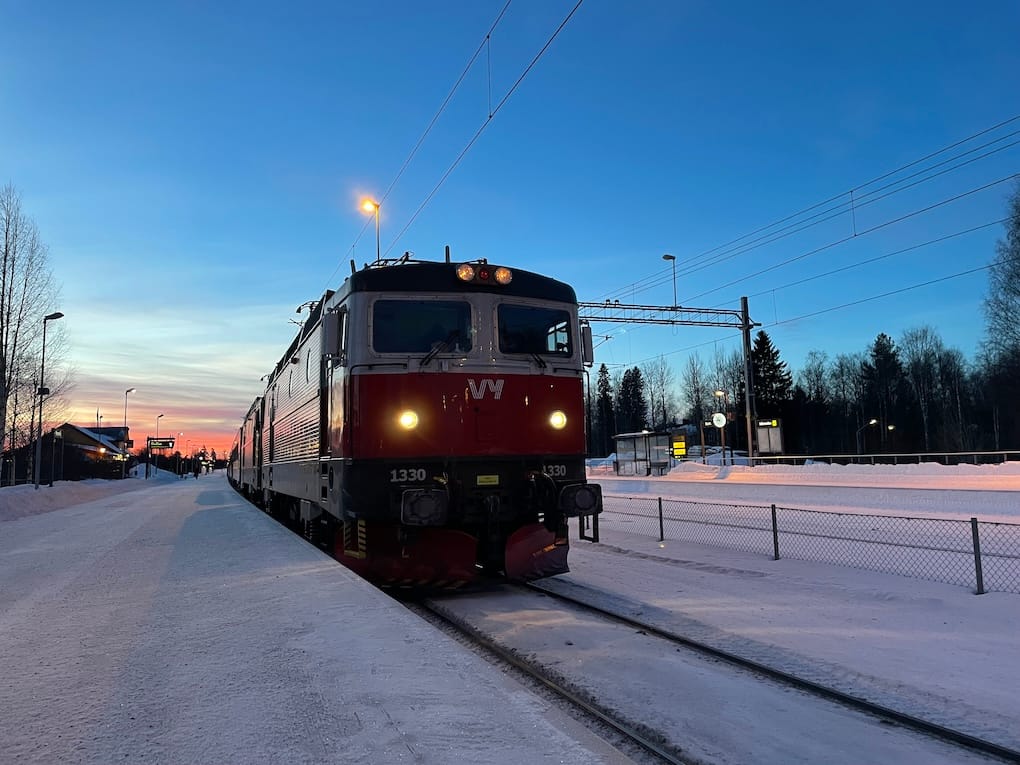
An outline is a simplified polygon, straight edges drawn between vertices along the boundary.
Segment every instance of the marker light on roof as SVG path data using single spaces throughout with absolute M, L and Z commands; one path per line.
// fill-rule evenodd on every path
M 498 267 L 495 272 L 495 278 L 496 282 L 502 285 L 507 285 L 512 281 L 513 275 L 511 270 L 505 267 Z
M 475 270 L 473 266 L 465 263 L 458 266 L 456 273 L 458 278 L 463 281 L 468 282 L 472 281 L 475 276 Z

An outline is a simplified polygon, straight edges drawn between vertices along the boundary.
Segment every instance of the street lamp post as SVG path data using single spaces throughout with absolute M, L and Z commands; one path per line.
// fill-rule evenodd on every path
M 674 310 L 677 309 L 677 294 L 676 287 L 675 256 L 668 254 L 664 254 L 661 259 L 671 262 L 672 268 L 673 296 L 673 306 Z
M 43 429 L 43 401 L 49 390 L 45 386 L 44 376 L 47 323 L 52 320 L 58 320 L 65 315 L 61 312 L 55 312 L 45 316 L 43 320 L 43 327 L 42 348 L 38 394 L 39 398 L 39 413 L 38 436 L 36 442 L 34 472 L 34 486 L 36 490 L 40 487 L 40 480 L 41 444 Z
M 377 262 L 380 258 L 380 204 L 371 198 L 367 198 L 362 202 L 361 209 L 367 213 L 374 213 L 375 219 L 376 238 L 377 250 Z
M 124 395 L 125 400 L 124 403 L 124 443 L 122 457 L 123 457 L 121 474 L 122 480 L 125 476 L 127 457 L 127 442 L 128 438 L 127 421 L 128 394 L 137 390 L 133 387 L 125 390 Z
M 160 413 L 155 419 L 155 438 L 158 439 L 159 435 L 159 421 L 164 415 L 164 413 Z M 152 455 L 150 449 L 150 456 L 152 456 L 154 460 L 154 475 L 158 474 L 158 455 Z
M 861 433 L 868 427 L 876 425 L 879 421 L 875 418 L 872 418 L 864 425 L 857 429 L 856 433 L 857 449 L 857 454 L 862 454 L 862 442 Z

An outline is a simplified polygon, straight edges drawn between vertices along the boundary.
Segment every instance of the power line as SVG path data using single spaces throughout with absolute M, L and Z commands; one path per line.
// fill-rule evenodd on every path
M 681 271 L 681 275 L 687 275 L 717 265 L 722 262 L 783 239 L 810 228 L 889 197 L 906 190 L 1020 144 L 1018 140 L 927 176 L 899 188 L 892 188 L 920 175 L 929 172 L 935 168 L 990 145 L 986 144 L 956 157 L 950 158 L 933 166 L 869 192 L 855 201 L 851 199 L 816 215 L 760 238 L 727 253 L 721 253 L 713 259 L 695 268 L 689 267 Z M 1020 133 L 1017 131 L 992 142 L 994 143 Z M 868 232 L 857 232 L 855 227 L 851 239 Z M 894 189 L 885 194 L 878 193 L 888 189 Z
M 743 254 L 751 249 L 753 244 L 769 237 L 775 237 L 783 231 L 792 227 L 799 226 L 814 218 L 837 210 L 841 211 L 824 219 L 828 220 L 877 200 L 860 201 L 936 168 L 1017 135 L 1020 131 L 1015 131 L 968 150 L 861 196 L 854 196 L 862 190 L 879 182 L 999 129 L 1020 119 L 1020 115 L 1016 115 L 878 176 L 845 192 L 830 197 L 771 223 L 757 228 L 739 237 L 695 255 L 691 259 L 696 260 L 717 252 L 717 256 L 708 263 L 680 270 L 680 275 L 688 275 L 722 261 L 720 256 L 733 251 L 733 246 L 741 242 L 735 254 Z M 610 298 L 654 287 L 668 282 L 672 272 L 667 269 L 604 295 Z M 950 171 L 987 157 L 994 153 L 1010 148 L 1019 142 L 1015 141 L 1006 146 L 1000 147 L 930 176 L 924 180 L 929 180 Z M 809 213 L 848 195 L 850 199 L 803 220 L 791 222 Z M 752 242 L 743 241 L 783 224 L 788 224 L 785 228 L 765 234 Z M 898 190 L 904 190 L 924 181 L 919 181 Z M 761 242 L 760 247 L 777 239 Z M 891 196 L 892 192 L 882 197 Z
M 857 234 L 834 241 L 749 274 L 744 275 L 727 283 L 698 294 L 684 301 L 693 300 L 753 278 L 798 261 L 802 260 L 850 241 L 858 237 L 867 235 L 959 200 L 966 197 L 1020 177 L 1020 174 L 1012 174 L 999 179 L 891 220 L 879 224 Z
M 491 109 L 491 94 L 490 98 L 490 112 L 485 120 L 408 221 L 386 248 L 383 254 L 388 255 L 395 245 L 418 217 L 494 118 L 580 7 L 585 0 L 578 0 L 553 33 L 498 104 L 495 109 Z M 438 111 L 431 121 L 394 179 L 387 188 L 380 202 L 390 193 L 453 96 L 480 53 L 487 46 L 492 34 L 508 9 L 511 0 L 507 0 L 503 7 Z M 366 221 L 351 246 L 350 251 L 352 258 L 357 243 L 368 229 L 370 221 Z M 327 286 L 332 280 L 343 263 L 339 263 L 327 279 Z
M 585 0 L 578 0 L 547 41 L 493 110 L 483 122 L 464 148 L 444 173 L 439 181 L 422 202 L 405 225 L 386 249 L 384 253 L 388 254 L 425 208 L 491 122 L 496 115 L 509 99 L 580 7 Z
M 777 326 L 817 316 L 880 299 L 900 294 L 965 276 L 992 268 L 996 263 L 991 263 L 953 274 L 916 284 L 853 301 L 781 321 L 776 321 L 766 326 Z
M 386 199 L 401 177 L 415 156 L 436 123 L 447 107 L 482 51 L 487 48 L 492 34 L 502 19 L 513 0 L 507 0 L 486 34 L 435 114 L 429 123 L 380 199 L 380 203 Z
M 1001 122 L 912 161 L 895 169 L 891 170 L 854 187 L 847 192 L 842 192 L 774 222 L 758 228 L 727 243 L 707 250 L 694 257 L 702 257 L 729 246 L 756 234 L 800 216 L 817 208 L 841 198 L 847 194 L 852 194 L 919 164 L 1014 122 L 1020 119 L 1020 115 L 1016 115 Z
M 873 295 L 805 314 L 792 318 L 762 324 L 766 327 L 772 327 L 799 321 L 918 289 L 991 269 L 997 263 L 990 263 L 956 273 Z M 758 296 L 800 284 L 809 281 L 862 266 L 872 262 L 922 248 L 1009 221 L 1007 217 L 937 238 L 906 248 L 892 252 L 861 262 L 785 285 L 764 290 L 753 296 Z M 695 344 L 649 357 L 635 363 L 640 364 L 658 357 L 688 352 L 708 345 L 740 339 L 739 335 L 734 334 Z
M 1009 218 L 1000 219 L 964 230 L 933 239 L 895 251 L 856 262 L 852 264 L 772 288 L 752 294 L 748 297 L 755 297 L 802 284 L 822 278 L 854 269 L 882 260 L 955 238 L 1006 222 Z
M 513 0 L 507 0 L 462 71 L 421 135 L 407 156 L 396 174 L 378 201 L 380 205 L 385 201 L 418 152 L 440 117 L 444 112 L 461 85 L 483 49 L 485 49 L 492 34 L 503 18 Z M 357 244 L 370 225 L 371 220 L 367 220 L 362 226 L 350 248 L 350 253 L 352 257 Z M 343 264 L 339 263 L 327 279 L 327 288 Z

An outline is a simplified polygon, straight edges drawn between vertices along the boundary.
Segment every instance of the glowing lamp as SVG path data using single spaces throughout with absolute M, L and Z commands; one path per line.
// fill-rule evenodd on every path
M 398 423 L 404 430 L 411 430 L 417 427 L 419 420 L 417 413 L 412 410 L 404 410 L 398 417 Z
M 564 412 L 557 410 L 549 416 L 549 423 L 555 430 L 562 430 L 567 425 L 567 418 Z

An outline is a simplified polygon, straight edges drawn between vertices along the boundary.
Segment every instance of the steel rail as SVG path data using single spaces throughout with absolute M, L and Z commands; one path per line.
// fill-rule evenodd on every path
M 691 760 L 682 758 L 672 751 L 656 743 L 625 722 L 614 717 L 575 692 L 568 689 L 541 671 L 539 667 L 535 666 L 515 655 L 495 642 L 449 615 L 441 607 L 433 605 L 426 599 L 413 603 L 416 607 L 424 610 L 434 618 L 455 629 L 472 643 L 481 647 L 495 656 L 544 686 L 568 702 L 615 731 L 629 741 L 671 765 L 693 765 Z
M 1007 762 L 1020 764 L 1020 751 L 1015 750 L 890 708 L 765 665 L 753 660 L 668 631 L 652 625 L 532 583 L 521 583 L 517 585 L 580 607 L 709 656 L 764 675 L 772 679 L 850 707 L 896 723 L 906 728 L 941 739 L 980 753 L 997 757 Z

